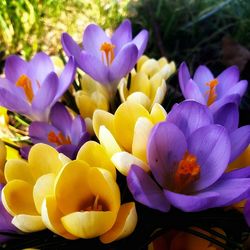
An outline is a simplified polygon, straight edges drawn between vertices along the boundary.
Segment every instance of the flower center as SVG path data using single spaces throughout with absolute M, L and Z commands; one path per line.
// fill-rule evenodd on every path
M 62 133 L 63 132 L 59 132 L 56 136 L 56 133 L 54 131 L 50 131 L 48 134 L 48 141 L 52 143 L 54 143 L 58 146 L 64 145 L 67 144 L 71 144 L 71 141 L 68 135 L 66 138 Z
M 104 54 L 105 56 L 107 65 L 110 66 L 114 59 L 114 51 L 115 45 L 111 44 L 113 43 L 103 42 L 100 48 L 100 49 L 103 53 L 102 54 L 102 61 L 104 64 Z
M 28 101 L 31 103 L 33 99 L 34 95 L 34 93 L 32 87 L 32 83 L 30 79 L 29 79 L 27 75 L 24 74 L 20 76 L 16 83 L 16 86 L 23 88 L 25 94 Z
M 178 192 L 183 192 L 185 188 L 186 188 L 191 184 L 198 179 L 199 179 L 200 173 L 200 167 L 198 163 L 197 162 L 197 158 L 193 155 L 187 152 L 186 152 L 183 158 L 179 163 L 177 169 L 175 173 L 174 180 L 175 191 Z
M 214 79 L 209 82 L 205 84 L 208 86 L 209 86 L 209 90 L 205 92 L 207 93 L 204 94 L 208 95 L 207 104 L 209 106 L 214 103 L 214 100 L 215 102 L 217 96 L 216 91 L 216 87 L 218 84 L 219 83 L 217 79 Z
M 84 209 L 86 210 L 83 211 L 103 211 L 103 207 L 102 204 L 98 203 L 99 201 L 99 195 L 97 195 L 94 200 L 93 205 L 91 205 Z

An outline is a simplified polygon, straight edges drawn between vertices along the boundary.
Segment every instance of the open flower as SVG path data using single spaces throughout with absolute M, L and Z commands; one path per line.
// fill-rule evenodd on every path
M 173 61 L 169 63 L 166 58 L 162 57 L 158 61 L 143 55 L 138 61 L 135 70 L 131 70 L 131 78 L 123 78 L 118 86 L 120 95 L 122 102 L 126 100 L 132 100 L 141 104 L 150 111 L 155 103 L 161 103 L 166 95 L 167 87 L 165 81 L 170 76 L 174 73 L 176 69 Z
M 232 66 L 223 71 L 221 74 L 216 77 L 214 77 L 210 70 L 206 66 L 202 65 L 198 67 L 194 74 L 193 78 L 191 78 L 188 68 L 184 61 L 179 68 L 179 82 L 180 86 L 183 96 L 187 99 L 193 99 L 202 104 L 206 105 L 210 107 L 212 111 L 217 110 L 218 106 L 220 106 L 233 100 L 238 103 L 240 99 L 244 94 L 246 90 L 248 82 L 244 80 L 239 81 L 239 71 L 236 66 Z
M 17 112 L 26 116 L 32 120 L 47 121 L 50 109 L 63 94 L 72 82 L 75 74 L 75 66 L 74 59 L 70 58 L 59 78 L 54 71 L 54 67 L 49 56 L 42 52 L 38 53 L 28 62 L 15 55 L 13 55 L 7 58 L 5 66 L 5 78 L 0 78 L 0 105 L 1 105 L 12 111 Z
M 114 115 L 108 112 L 100 110 L 95 111 L 93 118 L 93 128 L 100 142 L 104 147 L 109 156 L 116 167 L 123 175 L 127 175 L 130 165 L 134 163 L 146 170 L 148 170 L 146 155 L 146 148 L 149 134 L 154 125 L 155 124 L 166 119 L 166 112 L 160 104 L 155 104 L 150 113 L 142 105 L 132 101 L 126 101 L 119 106 Z
M 180 104 L 169 113 L 167 120 L 156 125 L 151 132 L 147 149 L 147 156 L 150 169 L 155 179 L 161 187 L 161 189 L 144 170 L 135 165 L 132 166 L 127 177 L 128 186 L 134 197 L 138 201 L 150 207 L 163 211 L 169 211 L 170 204 L 186 212 L 195 211 L 199 211 L 214 207 L 218 207 L 230 205 L 247 197 L 250 189 L 249 169 L 241 169 L 224 174 L 231 157 L 231 142 L 226 128 L 220 125 L 213 124 L 212 116 L 209 111 L 205 106 L 193 101 L 187 101 Z M 239 134 L 238 141 L 242 139 Z
M 134 202 L 120 205 L 120 193 L 119 188 L 115 180 L 116 175 L 114 166 L 109 159 L 103 147 L 99 144 L 93 141 L 89 141 L 83 145 L 78 154 L 76 160 L 72 161 L 65 165 L 58 175 L 54 187 L 54 195 L 48 196 L 45 199 L 42 206 L 42 217 L 44 222 L 48 228 L 57 234 L 69 239 L 78 238 L 92 238 L 100 236 L 100 240 L 104 243 L 108 243 L 117 239 L 123 238 L 131 233 L 134 229 L 137 221 L 137 217 Z
M 60 103 L 57 103 L 51 108 L 50 119 L 51 124 L 44 122 L 32 122 L 29 128 L 29 135 L 31 139 L 34 144 L 39 143 L 45 143 L 50 145 L 56 148 L 58 152 L 62 153 L 69 157 L 69 158 L 74 159 L 78 151 L 83 144 L 89 139 L 89 135 L 86 130 L 86 126 L 84 121 L 79 115 L 73 119 L 71 115 L 64 105 Z
M 62 36 L 62 44 L 65 51 L 68 56 L 73 55 L 75 58 L 78 66 L 98 82 L 108 85 L 107 87 L 111 93 L 113 95 L 118 83 L 125 75 L 129 73 L 136 63 L 137 59 L 142 55 L 146 47 L 148 37 L 148 33 L 146 30 L 142 30 L 133 40 L 132 35 L 131 24 L 129 20 L 125 20 L 115 31 L 110 39 L 101 28 L 94 24 L 88 25 L 83 34 L 83 50 L 81 51 L 80 47 L 76 44 L 72 38 L 65 32 Z

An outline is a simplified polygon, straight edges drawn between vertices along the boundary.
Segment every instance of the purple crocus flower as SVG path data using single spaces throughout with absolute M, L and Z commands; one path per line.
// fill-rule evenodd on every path
M 75 64 L 73 56 L 70 58 L 59 78 L 54 71 L 54 66 L 49 56 L 42 52 L 38 53 L 28 62 L 15 55 L 8 57 L 5 64 L 5 78 L 0 78 L 0 105 L 5 107 L 10 110 L 26 116 L 32 120 L 47 121 L 50 109 L 69 87 L 73 80 L 75 75 Z
M 187 66 L 184 61 L 180 66 L 178 75 L 180 87 L 183 95 L 186 99 L 193 99 L 202 104 L 209 106 L 213 112 L 226 103 L 234 101 L 235 103 L 239 103 L 240 99 L 244 94 L 246 90 L 248 82 L 244 80 L 239 81 L 239 71 L 236 66 L 232 66 L 223 71 L 221 74 L 215 77 L 207 67 L 203 65 L 199 66 L 195 72 L 193 78 L 191 78 L 190 73 Z
M 214 207 L 218 207 L 230 205 L 247 197 L 250 193 L 250 168 L 245 168 L 227 173 L 224 173 L 227 167 L 231 157 L 231 150 L 241 151 L 237 147 L 231 148 L 232 141 L 226 128 L 217 124 L 213 124 L 213 117 L 209 109 L 205 106 L 193 101 L 186 101 L 174 107 L 169 114 L 166 121 L 158 124 L 153 128 L 149 140 L 147 150 L 147 159 L 155 181 L 142 169 L 135 165 L 132 166 L 127 177 L 128 187 L 136 200 L 152 208 L 167 212 L 172 205 L 186 212 L 191 212 L 199 211 Z M 238 133 L 238 141 L 242 140 L 243 133 Z
M 67 32 L 62 34 L 62 44 L 65 51 L 68 56 L 72 55 L 74 56 L 79 67 L 97 81 L 104 84 L 112 85 L 111 88 L 115 88 L 122 77 L 129 73 L 136 63 L 138 58 L 144 53 L 148 39 L 148 31 L 143 30 L 132 40 L 132 32 L 131 23 L 129 20 L 125 20 L 115 31 L 110 39 L 103 30 L 98 26 L 94 24 L 88 25 L 83 34 L 83 51 Z
M 89 140 L 89 134 L 86 130 L 86 126 L 84 121 L 79 115 L 72 119 L 72 117 L 63 104 L 57 103 L 51 108 L 50 118 L 51 124 L 44 122 L 33 122 L 29 127 L 29 135 L 31 139 L 34 144 L 39 143 L 45 143 L 50 145 L 56 148 L 60 152 L 72 159 L 74 159 L 77 153 L 80 148 L 85 142 Z

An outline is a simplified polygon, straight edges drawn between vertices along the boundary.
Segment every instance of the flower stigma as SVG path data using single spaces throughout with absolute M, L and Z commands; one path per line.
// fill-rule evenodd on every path
M 98 204 L 99 200 L 99 196 L 98 194 L 95 198 L 93 205 L 88 206 L 84 211 L 103 211 L 103 207 L 102 204 Z
M 58 146 L 67 144 L 71 144 L 71 141 L 68 135 L 66 138 L 62 133 L 63 132 L 59 132 L 57 136 L 56 133 L 54 131 L 50 131 L 48 134 L 48 141 L 52 143 L 54 143 Z
M 216 91 L 216 87 L 219 83 L 217 79 L 214 79 L 209 82 L 205 84 L 209 87 L 209 90 L 205 92 L 207 93 L 204 94 L 208 95 L 207 104 L 209 106 L 214 103 L 214 100 L 215 102 L 217 96 Z
M 103 42 L 100 48 L 100 49 L 103 53 L 102 54 L 102 61 L 104 64 L 104 53 L 105 55 L 106 61 L 108 66 L 110 66 L 114 59 L 114 51 L 115 45 L 111 44 L 113 43 Z
M 16 83 L 16 86 L 23 88 L 25 94 L 28 101 L 31 103 L 33 99 L 34 95 L 33 89 L 32 87 L 32 83 L 28 76 L 24 74 L 20 76 Z
M 183 192 L 185 188 L 186 188 L 191 184 L 198 179 L 199 179 L 200 173 L 200 167 L 198 163 L 197 164 L 197 160 L 196 156 L 193 155 L 187 152 L 186 152 L 183 158 L 179 163 L 177 169 L 175 173 L 174 180 L 175 191 L 178 192 Z

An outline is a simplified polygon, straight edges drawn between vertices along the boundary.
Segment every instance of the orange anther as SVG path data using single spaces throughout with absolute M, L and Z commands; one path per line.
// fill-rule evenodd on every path
M 30 79 L 29 79 L 27 75 L 24 74 L 20 76 L 16 83 L 16 86 L 23 88 L 25 94 L 28 101 L 31 103 L 33 99 L 34 95 L 34 93 L 32 87 L 32 83 Z
M 218 84 L 219 83 L 217 79 L 214 79 L 209 82 L 205 84 L 210 87 L 209 88 L 209 90 L 204 94 L 208 95 L 207 105 L 209 106 L 214 103 L 214 100 L 215 102 L 217 96 L 216 91 L 216 87 Z
M 50 131 L 48 134 L 48 141 L 52 143 L 54 143 L 58 146 L 67 144 L 71 144 L 71 141 L 68 135 L 66 138 L 60 131 L 57 136 L 54 131 Z
M 104 42 L 104 44 L 103 42 L 100 48 L 100 50 L 104 52 L 106 59 L 107 65 L 110 66 L 114 59 L 114 51 L 115 45 L 111 44 L 113 43 Z M 104 63 L 104 56 L 102 53 L 102 60 Z

